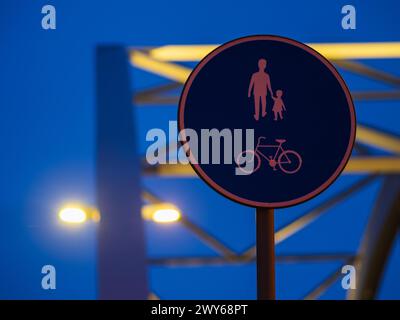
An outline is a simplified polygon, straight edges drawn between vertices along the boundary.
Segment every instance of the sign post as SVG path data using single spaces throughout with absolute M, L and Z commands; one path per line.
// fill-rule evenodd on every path
M 274 209 L 258 207 L 256 210 L 256 246 L 257 268 L 257 298 L 260 300 L 275 300 L 275 251 L 274 228 Z
M 217 48 L 206 56 L 195 68 L 186 82 L 181 95 L 178 114 L 179 139 L 193 169 L 211 188 L 233 201 L 256 208 L 257 299 L 275 299 L 274 209 L 287 207 L 302 203 L 320 194 L 336 180 L 346 165 L 353 148 L 356 126 L 354 106 L 348 89 L 344 81 L 332 64 L 316 51 L 304 44 L 288 38 L 268 35 L 259 35 L 236 39 Z

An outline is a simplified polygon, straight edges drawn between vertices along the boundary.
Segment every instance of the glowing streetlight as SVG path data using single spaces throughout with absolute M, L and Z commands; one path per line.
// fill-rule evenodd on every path
M 87 219 L 87 215 L 85 211 L 83 209 L 79 208 L 72 208 L 68 207 L 61 210 L 60 209 L 59 215 L 59 219 L 64 222 L 67 223 L 77 224 L 84 223 Z
M 168 203 L 159 203 L 155 204 L 151 204 L 143 206 L 142 210 L 142 214 L 143 218 L 147 220 L 151 220 L 157 223 L 172 223 L 177 221 L 181 219 L 181 212 L 177 207 L 172 204 Z
M 97 222 L 100 220 L 100 215 L 97 209 L 82 204 L 76 203 L 72 203 L 66 205 L 62 207 L 58 213 L 58 217 L 60 221 L 67 224 L 76 225 L 82 224 L 90 220 Z M 146 205 L 142 207 L 142 217 L 146 220 L 152 220 L 153 222 L 166 224 L 175 222 L 181 219 L 181 213 L 179 209 L 172 204 L 168 203 L 158 203 Z
M 100 216 L 98 211 L 94 208 L 79 204 L 70 204 L 63 206 L 60 210 L 58 214 L 59 219 L 64 223 L 71 224 L 75 224 L 75 225 L 84 223 L 89 219 L 96 222 L 100 221 Z

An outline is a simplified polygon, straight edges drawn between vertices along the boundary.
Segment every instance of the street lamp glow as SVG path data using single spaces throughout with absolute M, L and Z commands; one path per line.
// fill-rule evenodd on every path
M 169 203 L 159 203 L 153 204 L 145 205 L 142 210 L 142 214 L 143 218 L 147 220 L 151 220 L 157 223 L 172 223 L 177 221 L 181 219 L 181 213 L 177 207 Z
M 179 211 L 172 209 L 163 209 L 156 211 L 153 216 L 153 221 L 157 222 L 158 223 L 169 223 L 177 221 L 180 219 L 180 215 Z
M 81 224 L 85 222 L 87 220 L 88 216 L 86 212 L 83 208 L 77 207 L 65 207 L 59 211 L 59 219 L 63 222 L 71 224 Z
M 72 224 L 76 225 L 85 223 L 89 220 L 96 222 L 100 222 L 100 215 L 99 211 L 95 208 L 83 204 L 77 203 L 68 203 L 62 207 L 58 213 L 58 217 L 61 222 L 68 224 Z

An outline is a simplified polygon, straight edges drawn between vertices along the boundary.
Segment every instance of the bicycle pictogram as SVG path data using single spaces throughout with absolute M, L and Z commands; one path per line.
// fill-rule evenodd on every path
M 284 139 L 276 139 L 277 144 L 262 144 L 261 141 L 267 138 L 261 135 L 258 139 L 256 147 L 254 150 L 246 150 L 239 154 L 237 158 L 236 163 L 241 171 L 247 174 L 251 174 L 257 171 L 261 166 L 262 158 L 268 161 L 268 164 L 272 167 L 274 171 L 278 170 L 277 167 L 283 172 L 287 174 L 293 174 L 299 171 L 301 167 L 302 163 L 302 159 L 300 155 L 296 151 L 292 150 L 284 149 L 282 145 L 287 141 Z M 248 162 L 254 162 L 254 166 L 251 170 L 241 166 L 243 158 Z M 268 156 L 264 154 L 261 150 L 266 149 L 273 149 L 274 147 L 276 150 L 274 156 Z

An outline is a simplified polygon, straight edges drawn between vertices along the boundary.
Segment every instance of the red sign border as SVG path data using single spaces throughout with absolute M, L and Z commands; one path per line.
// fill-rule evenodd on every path
M 193 159 L 189 156 L 190 164 L 199 177 L 206 182 L 209 186 L 222 195 L 238 203 L 253 207 L 278 208 L 282 208 L 291 206 L 302 203 L 313 198 L 328 188 L 338 177 L 344 169 L 350 157 L 354 145 L 356 133 L 356 118 L 354 104 L 349 90 L 343 79 L 333 65 L 324 57 L 314 49 L 302 43 L 292 39 L 284 37 L 271 35 L 253 35 L 239 38 L 228 42 L 218 47 L 205 56 L 192 71 L 184 86 L 179 102 L 178 113 L 178 127 L 180 132 L 185 130 L 184 121 L 184 112 L 188 93 L 193 82 L 197 75 L 206 64 L 214 57 L 226 49 L 239 44 L 251 41 L 262 40 L 267 40 L 278 41 L 290 44 L 300 48 L 308 52 L 322 62 L 332 73 L 338 81 L 345 93 L 349 108 L 350 113 L 351 129 L 350 138 L 346 152 L 339 166 L 328 180 L 313 191 L 301 197 L 287 201 L 275 202 L 260 202 L 247 199 L 238 196 L 226 190 L 213 181 L 202 169 L 198 163 L 192 163 Z M 181 141 L 183 146 L 188 146 L 187 141 Z

